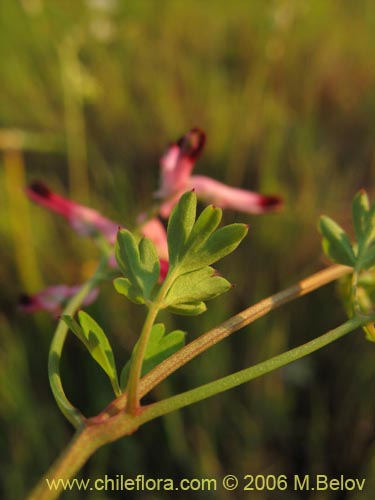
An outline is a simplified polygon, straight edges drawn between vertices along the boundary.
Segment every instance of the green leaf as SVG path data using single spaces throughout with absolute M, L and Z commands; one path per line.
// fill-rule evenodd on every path
M 323 237 L 322 242 L 323 249 L 327 256 L 333 261 L 340 264 L 351 266 L 355 266 L 355 256 L 348 236 L 344 230 L 335 222 L 327 216 L 321 216 L 319 224 L 320 231 Z
M 352 205 L 353 223 L 356 237 L 359 247 L 366 239 L 368 229 L 369 215 L 369 200 L 367 194 L 364 190 L 360 190 L 355 196 Z
M 142 376 L 143 376 L 160 363 L 180 349 L 184 346 L 186 333 L 180 330 L 173 331 L 166 335 L 165 334 L 165 327 L 161 322 L 153 325 L 146 351 L 142 367 Z M 124 391 L 126 387 L 128 379 L 130 367 L 130 361 L 125 364 L 125 365 L 121 373 L 120 380 L 121 387 Z
M 375 245 L 373 245 L 373 246 L 366 250 L 366 252 L 364 256 L 361 260 L 361 269 L 365 270 L 370 268 L 375 265 Z
M 108 376 L 112 384 L 114 391 L 117 396 L 121 394 L 118 381 L 116 368 L 113 353 L 108 338 L 102 329 L 90 315 L 83 311 L 79 311 L 78 315 L 79 323 L 78 323 L 71 317 L 67 315 L 62 316 L 62 319 L 72 331 L 85 346 L 94 360 L 97 362 Z
M 348 275 L 341 278 L 339 282 L 339 294 L 349 318 L 353 317 L 354 312 L 359 310 L 361 314 L 368 314 L 374 311 L 375 297 L 375 268 L 370 269 L 372 270 L 363 271 L 359 274 L 355 297 L 353 297 L 352 276 Z M 375 323 L 370 323 L 361 327 L 366 335 L 366 339 L 375 343 Z
M 153 289 L 157 282 L 160 274 L 160 265 L 157 253 L 154 245 L 150 239 L 143 237 L 140 241 L 139 245 L 140 267 L 139 272 L 139 276 L 141 281 L 141 285 L 146 299 L 150 299 L 152 294 Z
M 374 322 L 369 324 L 362 327 L 366 335 L 366 338 L 368 341 L 375 342 L 375 326 Z
M 357 289 L 356 300 L 361 312 L 364 314 L 368 314 L 370 312 L 374 310 L 375 298 L 375 271 L 368 271 L 363 273 L 359 281 L 358 287 Z M 372 322 L 362 327 L 366 335 L 366 339 L 370 341 L 375 342 L 375 324 Z M 352 296 L 351 292 L 347 300 L 348 300 L 351 308 Z
M 234 224 L 217 229 L 222 217 L 222 210 L 211 205 L 206 207 L 195 222 L 197 198 L 192 191 L 183 195 L 173 211 L 168 225 L 169 265 L 169 275 L 170 288 L 164 295 L 159 306 L 179 314 L 195 315 L 200 314 L 206 310 L 204 301 L 212 299 L 230 289 L 231 285 L 228 281 L 219 276 L 214 276 L 215 272 L 210 265 L 232 252 L 236 248 L 247 233 L 248 227 L 244 224 Z
M 142 238 L 138 244 L 132 234 L 128 230 L 124 229 L 118 232 L 115 250 L 117 261 L 121 271 L 129 282 L 121 282 L 121 285 L 117 284 L 118 290 L 136 303 L 144 303 L 151 300 L 153 290 L 159 277 L 160 271 L 160 265 L 156 250 L 152 242 L 147 238 Z
M 144 304 L 145 300 L 140 289 L 132 284 L 129 279 L 120 277 L 113 280 L 113 283 L 116 290 L 119 293 L 126 296 L 128 299 L 137 304 Z
M 220 223 L 222 216 L 222 209 L 210 205 L 205 208 L 197 219 L 192 229 L 184 249 L 184 253 L 197 252 L 208 239 L 211 235 L 217 228 Z
M 178 304 L 175 304 L 168 307 L 167 310 L 176 314 L 192 316 L 197 315 L 204 313 L 208 309 L 205 303 L 201 301 L 196 301 L 194 302 Z
M 183 251 L 195 221 L 197 200 L 195 194 L 192 192 L 187 192 L 182 196 L 177 204 L 174 208 L 170 216 L 167 229 L 167 235 L 169 255 L 169 263 L 172 268 L 180 259 L 183 255 Z
M 121 271 L 133 284 L 137 283 L 137 277 L 134 273 L 134 269 L 139 269 L 139 262 L 140 258 L 137 244 L 134 237 L 127 229 L 122 229 L 118 231 L 117 238 L 115 246 L 115 253 L 117 262 Z
M 201 269 L 186 273 L 180 276 L 175 280 L 168 293 L 164 302 L 164 306 L 177 305 L 199 301 L 210 300 L 227 291 L 231 288 L 231 284 L 225 279 L 219 276 L 215 276 L 215 270 L 208 266 L 206 266 Z
M 83 333 L 82 329 L 77 321 L 72 317 L 68 315 L 62 315 L 61 318 L 68 327 L 85 345 L 86 347 L 86 339 Z
M 369 244 L 374 241 L 375 237 L 375 203 L 373 203 L 369 209 L 368 220 L 367 242 L 369 243 Z
M 244 224 L 237 223 L 221 227 L 211 235 L 204 244 L 194 251 L 188 254 L 184 260 L 182 267 L 184 272 L 191 272 L 204 266 L 208 266 L 221 259 L 235 250 L 246 235 L 248 230 L 248 226 Z
M 178 266 L 180 272 L 193 271 L 218 260 L 234 250 L 245 235 L 247 231 L 247 226 L 243 224 L 234 224 L 220 229 L 215 232 L 221 220 L 222 214 L 222 210 L 211 205 L 206 207 L 194 223 L 196 211 L 196 196 L 193 192 L 184 194 L 172 214 L 168 226 L 168 239 L 170 262 L 170 268 Z M 203 263 L 201 260 L 202 256 L 206 259 Z

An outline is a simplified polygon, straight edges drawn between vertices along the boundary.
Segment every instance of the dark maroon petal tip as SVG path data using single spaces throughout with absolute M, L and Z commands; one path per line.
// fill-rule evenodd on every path
M 205 132 L 197 127 L 195 127 L 177 141 L 177 145 L 181 148 L 181 153 L 185 155 L 189 158 L 193 160 L 197 159 L 200 155 L 204 147 L 206 140 L 206 136 Z
M 28 306 L 32 304 L 33 302 L 33 301 L 32 297 L 26 294 L 21 294 L 18 299 L 18 302 L 20 306 Z
M 283 201 L 281 197 L 275 195 L 272 195 L 268 196 L 263 196 L 260 200 L 260 206 L 265 207 L 281 207 L 283 203 Z
M 51 194 L 52 194 L 50 190 L 43 182 L 39 181 L 35 181 L 29 185 L 29 190 L 38 195 L 44 198 L 50 198 Z

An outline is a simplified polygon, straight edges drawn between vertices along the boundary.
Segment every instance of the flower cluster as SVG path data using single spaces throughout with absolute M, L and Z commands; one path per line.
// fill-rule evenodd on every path
M 206 203 L 211 203 L 223 209 L 230 209 L 252 214 L 259 214 L 279 210 L 282 206 L 282 199 L 276 195 L 266 196 L 250 191 L 228 186 L 212 178 L 200 175 L 192 175 L 193 169 L 203 150 L 206 140 L 205 132 L 197 128 L 193 128 L 176 142 L 170 145 L 160 160 L 160 186 L 154 197 L 159 201 L 159 216 L 144 220 L 144 216 L 141 216 L 142 222 L 137 225 L 140 235 L 148 237 L 155 245 L 160 261 L 160 281 L 164 278 L 168 270 L 168 250 L 166 232 L 162 219 L 168 218 L 173 208 L 184 192 L 194 190 L 197 197 Z M 103 237 L 112 248 L 121 225 L 105 217 L 95 210 L 74 202 L 52 191 L 43 182 L 35 181 L 26 188 L 26 193 L 31 200 L 64 217 L 75 231 L 82 236 Z M 20 300 L 20 308 L 26 313 L 44 309 L 58 315 L 67 300 L 78 291 L 79 286 L 56 285 L 31 296 L 22 296 Z M 97 289 L 86 298 L 85 306 L 97 298 Z M 117 266 L 113 255 L 109 260 L 109 265 Z

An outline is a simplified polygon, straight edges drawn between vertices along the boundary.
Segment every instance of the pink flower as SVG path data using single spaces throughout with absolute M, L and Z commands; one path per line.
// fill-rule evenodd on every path
M 53 192 L 43 183 L 38 181 L 31 184 L 25 191 L 31 199 L 41 205 L 63 216 L 70 224 L 77 233 L 83 236 L 91 236 L 98 232 L 102 234 L 108 241 L 112 245 L 114 245 L 119 227 L 118 224 L 106 218 L 95 210 L 76 203 Z M 161 262 L 161 279 L 165 279 L 164 278 L 168 269 L 168 248 L 166 231 L 161 221 L 157 217 L 141 223 L 139 230 L 141 234 L 149 238 L 154 244 Z M 117 263 L 113 254 L 108 262 L 111 267 L 117 267 Z M 26 306 L 28 310 L 32 310 L 35 304 L 33 303 Z M 141 215 L 139 219 L 145 217 Z
M 204 147 L 206 139 L 205 133 L 201 130 L 197 128 L 193 128 L 184 136 L 175 143 L 170 146 L 164 155 L 160 158 L 160 167 L 161 179 L 160 188 L 156 196 L 163 199 L 168 198 L 178 193 L 186 191 L 186 185 L 188 181 L 195 163 L 200 155 Z
M 42 182 L 36 181 L 26 188 L 26 192 L 31 199 L 37 203 L 65 217 L 76 232 L 83 236 L 93 236 L 97 232 L 101 233 L 108 240 L 110 244 L 114 244 L 116 237 L 119 225 L 103 216 L 95 210 L 78 204 L 59 195 L 53 192 Z
M 159 257 L 160 265 L 160 271 L 159 282 L 162 282 L 168 273 L 169 265 L 168 245 L 167 240 L 167 235 L 166 230 L 163 224 L 159 218 L 155 217 L 141 224 L 142 219 L 144 218 L 144 214 L 142 214 L 137 218 L 140 223 L 140 231 L 142 235 L 150 239 L 154 243 L 157 253 Z
M 197 196 L 212 204 L 224 209 L 230 209 L 252 214 L 259 214 L 278 210 L 282 208 L 282 200 L 279 196 L 271 195 L 266 196 L 247 190 L 231 187 L 224 184 L 209 177 L 196 175 L 189 178 L 189 188 L 194 190 Z
M 205 144 L 205 135 L 203 131 L 197 128 L 193 128 L 186 135 L 170 146 L 160 161 L 160 168 L 161 178 L 160 187 L 155 196 L 163 200 L 160 210 L 161 217 L 168 217 L 172 209 L 182 194 L 193 189 L 199 198 L 209 203 L 213 203 L 218 207 L 236 210 L 252 214 L 259 214 L 279 210 L 283 205 L 281 197 L 274 195 L 263 195 L 250 191 L 228 186 L 208 177 L 191 175 L 195 163 L 202 151 Z
M 27 295 L 25 294 L 21 295 L 19 302 L 19 306 L 22 311 L 28 313 L 32 313 L 43 310 L 48 311 L 56 317 L 61 313 L 68 300 L 80 290 L 81 285 L 74 286 L 60 285 L 49 287 L 33 295 Z M 100 291 L 95 287 L 85 298 L 83 305 L 88 305 L 95 301 Z
M 164 260 L 168 261 L 168 250 L 167 235 L 166 230 L 163 224 L 159 219 L 155 217 L 147 221 L 140 226 L 140 231 L 142 235 L 150 239 L 154 244 L 157 251 L 159 257 Z

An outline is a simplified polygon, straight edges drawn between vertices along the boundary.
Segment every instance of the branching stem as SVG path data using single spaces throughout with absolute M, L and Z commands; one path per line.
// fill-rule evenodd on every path
M 165 360 L 141 379 L 139 388 L 141 398 L 162 381 L 175 371 L 206 350 L 236 331 L 246 326 L 275 309 L 287 303 L 311 292 L 353 271 L 350 267 L 339 265 L 333 265 L 310 276 L 291 286 L 249 307 L 205 333 Z M 126 406 L 127 398 L 127 394 L 124 393 L 110 404 L 107 410 L 108 415 L 112 415 L 117 412 L 123 410 Z

